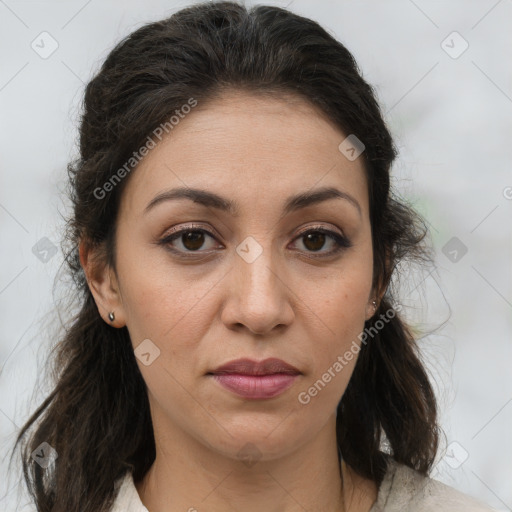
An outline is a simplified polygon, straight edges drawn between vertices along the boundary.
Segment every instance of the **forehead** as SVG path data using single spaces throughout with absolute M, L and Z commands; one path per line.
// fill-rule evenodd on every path
M 318 186 L 333 186 L 347 190 L 353 195 L 357 195 L 363 209 L 367 208 L 366 178 L 361 157 L 351 162 L 337 149 L 346 136 L 321 110 L 300 96 L 290 94 L 275 96 L 232 91 L 207 102 L 200 102 L 187 114 L 181 116 L 179 121 L 162 141 L 144 157 L 130 177 L 122 199 L 124 207 L 141 211 L 154 195 L 166 188 L 177 186 L 210 189 L 222 195 L 238 194 L 237 203 L 245 204 L 258 199 L 270 201 Z

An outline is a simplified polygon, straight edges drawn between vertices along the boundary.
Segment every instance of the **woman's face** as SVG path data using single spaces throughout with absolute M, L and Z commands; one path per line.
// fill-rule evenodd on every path
M 336 410 L 357 361 L 343 356 L 349 351 L 353 354 L 366 318 L 371 317 L 372 248 L 367 185 L 361 157 L 351 161 L 337 148 L 346 136 L 301 98 L 275 99 L 235 91 L 211 103 L 197 106 L 144 158 L 130 176 L 123 193 L 116 232 L 116 273 L 110 284 L 115 293 L 107 306 L 116 313 L 115 327 L 127 326 L 135 350 L 139 367 L 147 386 L 157 442 L 159 437 L 179 432 L 227 457 L 238 458 L 250 447 L 263 461 L 279 457 L 314 439 L 325 428 L 334 425 Z M 275 357 L 298 369 L 299 374 L 268 377 L 216 377 L 210 374 L 223 364 L 243 357 L 257 362 Z M 315 201 L 304 199 L 326 188 L 339 189 L 339 197 Z M 202 200 L 168 196 L 175 189 L 202 190 Z M 315 391 L 307 392 L 319 380 Z

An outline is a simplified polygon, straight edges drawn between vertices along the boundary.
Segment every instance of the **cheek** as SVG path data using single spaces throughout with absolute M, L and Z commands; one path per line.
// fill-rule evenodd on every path
M 299 395 L 299 403 L 314 402 L 316 407 L 333 407 L 339 401 L 347 386 L 358 358 L 361 344 L 360 335 L 364 328 L 367 304 L 371 293 L 372 277 L 371 250 L 363 256 L 358 252 L 358 258 L 347 258 L 343 267 L 335 274 L 304 290 L 304 296 L 310 296 L 308 303 L 318 320 L 314 322 L 315 328 L 310 330 L 310 335 L 315 344 L 312 354 L 313 358 L 312 370 L 301 389 L 305 394 L 302 402 Z
M 368 304 L 372 289 L 372 269 L 371 246 L 369 250 L 354 252 L 351 257 L 344 260 L 341 265 L 320 279 L 302 281 L 300 287 L 303 291 L 301 295 L 307 302 L 328 330 L 336 345 L 341 346 L 346 339 L 356 334 L 363 328 Z
M 150 259 L 147 253 L 130 258 L 124 258 L 119 264 L 119 273 L 122 284 L 122 298 L 128 329 L 134 345 L 146 338 L 158 340 L 158 343 L 163 343 L 167 340 L 174 340 L 172 344 L 186 343 L 187 339 L 196 339 L 201 333 L 202 323 L 191 320 L 208 317 L 206 309 L 208 293 L 214 286 L 217 280 L 214 275 L 190 277 L 190 269 L 180 270 L 166 261 L 165 256 L 159 255 L 157 261 Z
M 311 373 L 306 376 L 299 390 L 297 400 L 300 405 L 307 405 L 310 409 L 308 414 L 319 417 L 323 417 L 335 410 L 345 391 L 352 375 L 360 350 L 361 343 L 359 337 L 364 327 L 364 307 L 366 301 L 351 300 L 350 295 L 343 295 L 338 298 L 336 307 L 324 308 L 331 316 L 326 322 L 329 327 L 328 335 L 321 336 L 317 334 L 315 340 L 315 346 L 311 352 Z

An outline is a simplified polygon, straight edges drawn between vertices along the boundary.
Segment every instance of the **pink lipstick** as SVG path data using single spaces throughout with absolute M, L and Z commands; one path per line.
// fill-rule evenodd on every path
M 225 388 L 240 396 L 249 399 L 268 399 L 279 395 L 292 386 L 295 380 L 301 373 L 297 368 L 279 359 L 274 358 L 270 358 L 259 362 L 248 359 L 240 359 L 228 362 L 209 373 L 220 384 Z

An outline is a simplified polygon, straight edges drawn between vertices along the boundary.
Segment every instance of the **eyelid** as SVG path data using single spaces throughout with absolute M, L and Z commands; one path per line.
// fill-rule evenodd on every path
M 204 232 L 211 236 L 215 238 L 220 238 L 220 235 L 216 231 L 209 227 L 207 229 L 204 225 L 196 224 L 192 223 L 194 224 L 181 225 L 173 227 L 166 231 L 162 237 L 164 239 L 168 238 L 173 235 L 179 233 L 190 231 L 199 231 Z
M 196 230 L 203 231 L 215 237 L 221 237 L 211 228 L 207 228 L 203 225 L 194 223 L 184 226 L 180 225 L 169 229 L 163 236 L 165 238 L 177 233 L 184 231 L 192 230 Z M 329 225 L 327 228 L 324 224 L 314 224 L 312 225 L 308 225 L 303 228 L 302 227 L 293 240 L 302 235 L 302 234 L 311 230 L 330 231 L 335 231 L 340 237 L 347 238 L 343 232 L 333 225 Z
M 318 231 L 329 232 L 335 232 L 340 236 L 346 238 L 343 232 L 336 227 L 330 224 L 327 228 L 325 224 L 314 224 L 312 225 L 307 225 L 306 227 L 302 228 L 301 229 L 295 238 L 299 237 L 300 236 L 306 232 L 320 230 Z
M 313 224 L 301 228 L 297 235 L 293 238 L 292 243 L 309 232 L 318 232 L 323 233 L 329 237 L 334 241 L 336 248 L 327 252 L 305 252 L 309 257 L 318 258 L 333 256 L 337 254 L 344 249 L 352 247 L 352 243 L 339 228 L 331 225 L 327 227 L 323 224 Z M 160 245 L 168 245 L 173 241 L 179 238 L 180 234 L 191 231 L 197 231 L 202 232 L 215 239 L 220 244 L 217 238 L 219 237 L 212 228 L 205 228 L 203 224 L 180 225 L 172 228 L 165 233 L 156 243 Z M 180 255 L 189 255 L 192 257 L 202 254 L 207 254 L 212 250 L 202 251 L 182 251 L 171 248 L 169 249 Z

